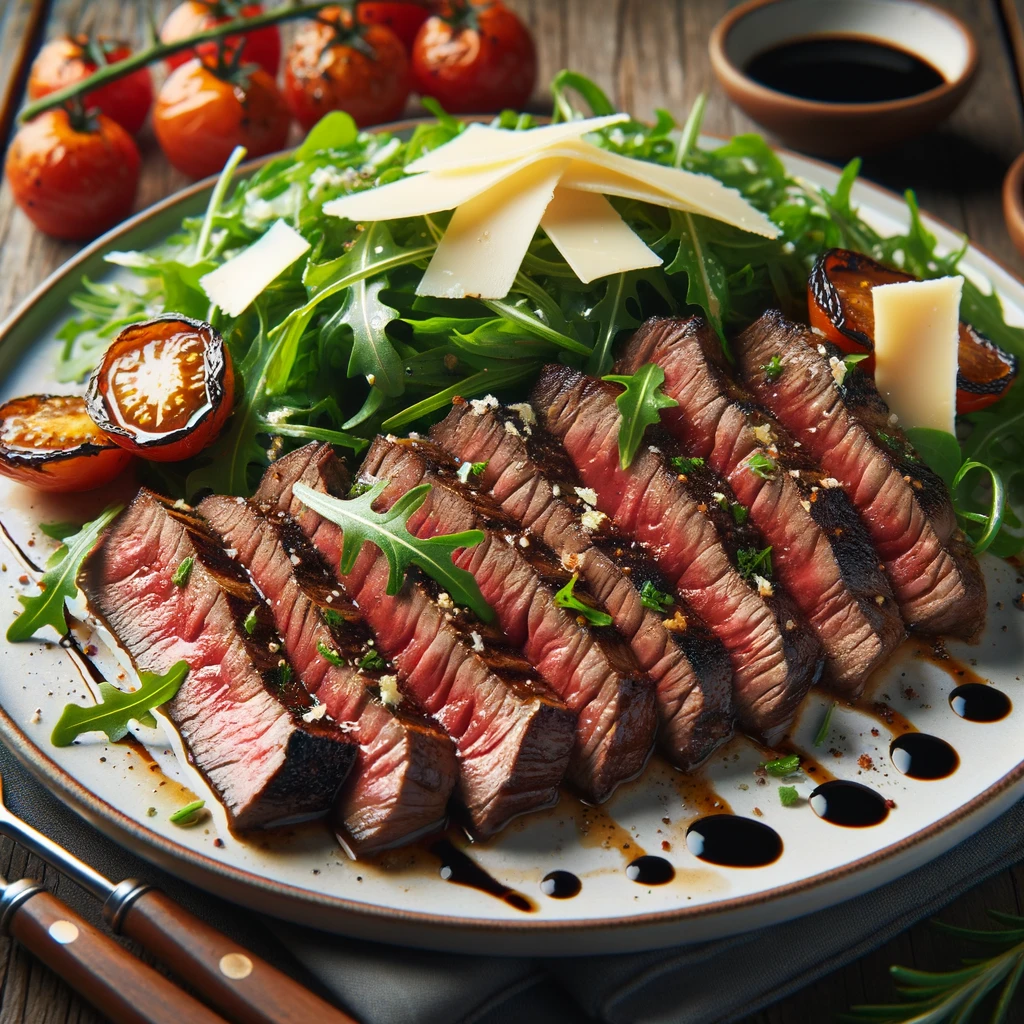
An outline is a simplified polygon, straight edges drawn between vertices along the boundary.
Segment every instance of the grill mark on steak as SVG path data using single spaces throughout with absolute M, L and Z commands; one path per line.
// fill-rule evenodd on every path
M 575 743 L 566 779 L 591 802 L 604 802 L 619 784 L 641 773 L 653 746 L 657 722 L 654 686 L 614 628 L 590 626 L 582 617 L 554 603 L 556 594 L 572 577 L 546 546 L 522 533 L 519 524 L 508 517 L 495 502 L 456 479 L 457 466 L 445 451 L 430 441 L 377 437 L 368 451 L 359 476 L 360 482 L 389 481 L 377 504 L 387 508 L 413 487 L 425 482 L 432 486 L 423 504 L 409 517 L 407 527 L 416 536 L 427 537 L 476 529 L 485 531 L 482 543 L 455 553 L 452 562 L 473 574 L 485 599 L 494 609 L 503 632 L 577 716 Z M 588 597 L 585 586 L 577 583 L 575 593 L 584 601 Z
M 234 829 L 247 830 L 326 813 L 331 806 L 354 761 L 356 748 L 334 723 L 304 722 L 300 716 L 315 705 L 280 652 L 280 639 L 257 591 L 240 567 L 226 556 L 201 516 L 142 489 L 85 563 L 80 583 L 92 609 L 128 651 L 137 666 L 160 673 L 184 659 L 190 670 L 167 710 L 182 736 L 192 760 L 221 798 Z M 171 579 L 185 558 L 194 559 L 186 584 L 176 585 Z M 253 608 L 257 608 L 257 625 L 250 636 L 242 624 Z
M 816 642 L 792 604 L 780 593 L 765 597 L 743 579 L 733 565 L 725 546 L 750 535 L 739 531 L 723 535 L 730 512 L 700 498 L 699 483 L 671 468 L 665 451 L 644 443 L 627 471 L 620 468 L 617 441 L 620 417 L 615 401 L 620 389 L 562 366 L 546 366 L 534 390 L 534 407 L 541 422 L 563 443 L 583 482 L 596 492 L 599 509 L 611 517 L 623 532 L 644 544 L 654 554 L 663 571 L 725 645 L 733 665 L 736 712 L 743 728 L 774 744 L 785 733 L 803 697 L 821 669 Z
M 560 442 L 530 419 L 530 410 L 516 411 L 486 402 L 468 403 L 458 399 L 446 419 L 432 428 L 432 438 L 464 463 L 487 463 L 475 479 L 519 525 L 553 550 L 567 569 L 578 571 L 601 606 L 608 610 L 621 634 L 628 639 L 639 664 L 655 680 L 660 746 L 676 766 L 691 771 L 733 734 L 732 669 L 723 645 L 679 597 L 649 555 L 635 542 L 618 535 L 606 517 L 592 530 L 580 521 L 589 508 L 576 492 L 582 484 Z M 642 603 L 640 593 L 646 582 L 676 602 L 659 613 Z
M 411 694 L 454 741 L 460 762 L 456 794 L 467 812 L 470 827 L 479 835 L 492 835 L 517 815 L 554 804 L 571 753 L 575 717 L 546 686 L 538 682 L 532 666 L 494 628 L 481 623 L 465 609 L 439 607 L 437 588 L 417 571 L 410 571 L 398 595 L 387 596 L 388 565 L 373 545 L 366 544 L 348 576 L 337 576 L 344 590 L 356 602 L 376 636 L 380 650 L 394 661 L 403 692 Z M 343 537 L 341 529 L 300 504 L 292 495 L 292 485 L 300 480 L 318 491 L 339 496 L 348 492 L 349 478 L 329 445 L 312 444 L 291 453 L 267 470 L 255 498 L 290 514 L 334 571 L 340 564 Z
M 803 457 L 780 425 L 754 404 L 753 396 L 729 377 L 721 342 L 702 317 L 649 320 L 630 338 L 615 372 L 630 375 L 646 363 L 656 363 L 665 373 L 664 393 L 679 403 L 662 411 L 661 424 L 691 455 L 700 457 L 725 478 L 771 547 L 774 572 L 814 628 L 826 656 L 825 677 L 833 687 L 853 698 L 861 693 L 870 673 L 896 649 L 905 633 L 892 592 L 857 515 L 841 491 L 825 489 L 828 500 L 819 502 L 823 475 Z M 765 476 L 750 471 L 749 459 L 765 452 L 779 468 Z
M 889 411 L 866 373 L 853 369 L 840 386 L 830 370 L 829 357 L 842 358 L 840 350 L 825 345 L 806 327 L 789 322 L 774 310 L 765 314 L 735 341 L 739 369 L 750 388 L 840 485 L 857 509 L 887 573 L 905 622 L 916 631 L 933 634 L 951 634 L 976 643 L 984 627 L 986 608 L 985 584 L 976 560 L 956 522 L 946 485 L 917 458 L 903 432 L 890 420 Z M 775 382 L 768 381 L 761 367 L 775 353 L 780 354 L 784 370 Z
M 316 551 L 284 512 L 266 514 L 253 503 L 230 497 L 213 496 L 203 500 L 198 509 L 265 596 L 288 655 L 307 690 L 321 702 L 335 721 L 350 723 L 350 736 L 360 745 L 356 764 L 340 795 L 335 824 L 346 831 L 346 845 L 361 857 L 403 843 L 441 826 L 457 775 L 454 748 L 449 738 L 411 708 L 411 700 L 394 710 L 380 702 L 378 686 L 383 672 L 359 666 L 375 643 L 358 610 L 344 594 Z

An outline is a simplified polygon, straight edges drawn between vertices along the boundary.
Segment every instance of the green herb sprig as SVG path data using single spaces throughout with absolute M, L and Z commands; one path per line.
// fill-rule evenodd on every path
M 574 573 L 568 582 L 555 594 L 554 601 L 555 605 L 572 611 L 583 617 L 589 625 L 600 627 L 609 626 L 613 623 L 612 616 L 582 601 L 574 595 L 574 589 L 579 577 L 578 573 Z
M 665 380 L 664 370 L 656 364 L 650 363 L 643 366 L 632 375 L 605 375 L 602 380 L 621 384 L 625 390 L 615 399 L 621 418 L 618 439 L 621 469 L 626 469 L 630 466 L 641 443 L 646 429 L 660 422 L 661 409 L 677 407 L 678 402 L 664 394 L 662 390 Z
M 387 593 L 393 595 L 398 593 L 409 567 L 415 565 L 444 587 L 456 603 L 466 605 L 484 622 L 492 621 L 494 613 L 483 597 L 472 574 L 454 565 L 451 556 L 457 550 L 472 547 L 484 541 L 483 531 L 474 530 L 428 538 L 416 537 L 409 533 L 405 522 L 422 505 L 431 489 L 431 484 L 421 484 L 406 492 L 385 513 L 378 512 L 371 506 L 387 486 L 387 481 L 379 481 L 366 493 L 351 499 L 340 499 L 320 493 L 301 483 L 294 485 L 293 494 L 305 505 L 326 519 L 341 527 L 344 533 L 340 570 L 346 574 L 350 572 L 364 543 L 370 542 L 385 555 L 389 566 Z
M 645 580 L 639 592 L 640 601 L 642 605 L 661 614 L 666 614 L 677 601 L 673 594 L 659 590 L 650 580 Z
M 796 773 L 800 768 L 800 757 L 796 754 L 791 754 L 766 762 L 762 763 L 761 767 L 771 775 L 782 778 Z

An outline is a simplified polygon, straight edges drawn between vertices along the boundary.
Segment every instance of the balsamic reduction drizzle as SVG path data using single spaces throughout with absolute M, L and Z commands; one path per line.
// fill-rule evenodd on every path
M 846 827 L 866 827 L 880 824 L 889 814 L 889 804 L 879 793 L 863 784 L 846 780 L 834 780 L 818 786 L 812 793 L 809 799 L 810 806 L 819 817 L 830 823 Z
M 970 682 L 957 687 L 949 694 L 949 702 L 954 713 L 965 720 L 981 723 L 988 723 L 998 721 L 1006 717 L 1012 709 L 1011 699 L 1002 691 L 993 686 L 981 683 Z
M 936 780 L 948 777 L 958 768 L 960 760 L 956 750 L 947 742 L 938 737 L 923 733 L 908 733 L 894 740 L 890 747 L 890 759 L 898 771 L 910 778 L 921 780 Z
M 567 899 L 572 898 L 579 894 L 582 888 L 582 883 L 576 875 L 564 870 L 554 870 L 545 875 L 540 884 L 541 893 L 553 899 Z
M 626 868 L 626 875 L 628 879 L 642 885 L 663 885 L 673 880 L 675 876 L 675 869 L 669 861 L 659 856 L 651 855 L 644 855 L 634 859 Z
M 529 913 L 535 911 L 536 907 L 529 898 L 495 879 L 467 855 L 456 847 L 448 839 L 442 839 L 430 844 L 430 853 L 441 861 L 440 875 L 444 880 L 474 889 L 502 900 L 510 906 L 520 911 Z
M 782 838 L 769 826 L 753 819 L 730 814 L 720 814 L 700 818 L 688 827 L 686 838 L 687 848 L 693 855 L 707 862 L 726 867 L 761 867 L 773 863 L 783 852 Z

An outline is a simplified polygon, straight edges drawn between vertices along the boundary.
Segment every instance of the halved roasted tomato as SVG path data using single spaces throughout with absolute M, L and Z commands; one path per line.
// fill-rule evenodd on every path
M 234 379 L 230 355 L 221 336 L 211 325 L 172 313 L 127 327 L 119 333 L 90 379 L 87 400 L 89 414 L 111 441 L 130 452 L 152 461 L 178 461 L 197 454 L 217 437 L 231 411 L 234 397 Z
M 829 340 L 848 353 L 870 353 L 873 348 L 874 322 L 871 288 L 880 285 L 917 280 L 912 275 L 889 268 L 862 254 L 842 249 L 831 249 L 820 255 L 811 272 L 808 288 L 809 323 Z M 959 329 L 957 395 L 957 413 L 962 414 L 976 411 L 994 403 L 1004 394 L 1017 376 L 1018 360 L 962 320 Z M 874 373 L 874 358 L 870 357 L 861 364 L 865 372 Z
M 87 413 L 85 400 L 78 396 L 33 395 L 11 400 L 0 406 L 0 474 L 38 490 L 70 492 L 90 490 L 110 482 L 124 470 L 131 460 L 131 454 L 114 445 L 100 430 Z

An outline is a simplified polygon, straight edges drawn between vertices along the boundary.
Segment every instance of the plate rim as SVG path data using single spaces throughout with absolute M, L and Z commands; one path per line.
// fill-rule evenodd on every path
M 608 918 L 536 919 L 461 917 L 378 905 L 271 880 L 250 870 L 225 863 L 181 845 L 152 830 L 106 802 L 49 757 L 37 743 L 26 734 L 0 704 L 0 737 L 17 759 L 48 790 L 68 799 L 70 808 L 102 833 L 104 824 L 116 829 L 115 841 L 124 841 L 138 855 L 202 888 L 192 872 L 181 875 L 181 864 L 288 905 L 309 907 L 377 922 L 413 924 L 447 932 L 514 933 L 520 937 L 557 935 L 582 929 L 608 931 L 640 930 L 730 915 L 761 905 L 773 905 L 837 883 L 902 856 L 931 841 L 997 801 L 1002 794 L 1024 780 L 1024 760 L 968 802 L 916 832 L 856 860 L 809 877 L 761 891 L 701 905 Z M 22 300 L 0 324 L 0 346 L 54 286 L 110 244 L 155 217 L 213 187 L 216 175 L 195 182 L 148 206 L 89 243 L 54 270 Z M 840 170 L 834 164 L 772 145 L 774 153 L 808 163 L 833 175 Z M 971 248 L 1024 289 L 1024 279 L 982 246 L 970 243 Z M 423 122 L 424 118 L 409 118 L 368 129 L 373 132 L 400 132 Z M 292 150 L 284 150 L 242 163 L 237 173 L 252 172 Z M 858 180 L 858 185 L 890 201 L 902 201 L 895 192 L 868 180 Z M 922 210 L 923 217 L 953 234 L 964 234 L 943 219 Z M 17 558 L 26 561 L 3 531 L 3 540 Z M 703 137 L 725 141 L 725 136 L 704 132 Z M 914 869 L 910 864 L 896 879 Z M 816 908 L 789 915 L 795 917 Z

